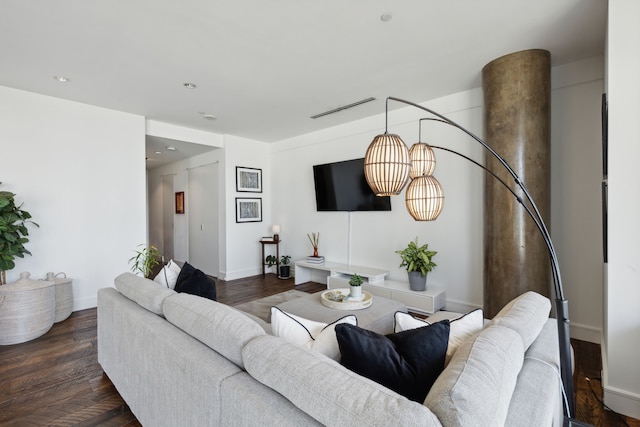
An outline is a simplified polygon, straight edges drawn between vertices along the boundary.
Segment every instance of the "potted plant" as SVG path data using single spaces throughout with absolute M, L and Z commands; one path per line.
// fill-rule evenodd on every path
M 148 246 L 148 247 L 142 244 L 137 246 L 143 248 L 136 251 L 136 255 L 129 259 L 129 262 L 132 263 L 131 271 L 134 273 L 141 273 L 146 278 L 150 278 L 154 267 L 160 264 L 162 257 L 156 247 L 152 245 Z
M 280 272 L 279 278 L 284 279 L 288 279 L 290 276 L 290 261 L 291 257 L 288 255 L 283 255 L 280 260 L 280 264 L 279 268 Z
M 433 269 L 437 265 L 431 260 L 438 252 L 428 250 L 428 244 L 418 246 L 418 238 L 416 237 L 415 241 L 411 241 L 405 249 L 396 251 L 395 252 L 400 255 L 402 261 L 399 267 L 406 267 L 409 279 L 410 289 L 416 291 L 422 291 L 426 290 L 427 273 Z
M 357 274 L 353 274 L 350 278 L 349 282 L 350 288 L 350 297 L 354 298 L 358 298 L 362 297 L 362 295 L 361 286 L 363 282 L 363 278 L 359 275 Z
M 278 258 L 274 255 L 267 255 L 265 258 L 265 264 L 268 266 L 266 267 L 271 267 L 278 264 Z
M 29 241 L 27 237 L 29 233 L 26 225 L 29 223 L 39 227 L 39 225 L 31 220 L 31 215 L 26 211 L 21 209 L 22 205 L 16 207 L 14 198 L 15 194 L 10 192 L 0 191 L 0 198 L 0 285 L 6 284 L 6 271 L 15 268 L 15 257 L 24 258 L 24 254 L 32 255 L 24 246 Z

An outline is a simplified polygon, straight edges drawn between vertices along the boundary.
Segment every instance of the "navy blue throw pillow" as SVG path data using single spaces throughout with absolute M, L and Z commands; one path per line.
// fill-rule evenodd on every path
M 337 324 L 335 330 L 342 358 L 341 364 L 356 373 L 379 383 L 411 400 L 422 403 L 437 378 L 444 369 L 445 359 L 450 329 L 449 321 L 445 320 L 428 326 L 387 335 L 383 335 L 348 324 Z
M 200 270 L 185 262 L 178 276 L 174 290 L 177 292 L 182 292 L 191 294 L 211 299 L 216 301 L 216 288 L 215 281 Z

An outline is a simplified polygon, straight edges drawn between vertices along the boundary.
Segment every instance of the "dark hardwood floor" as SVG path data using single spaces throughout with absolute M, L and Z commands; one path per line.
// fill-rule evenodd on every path
M 37 339 L 26 343 L 9 346 L 0 346 L 0 426 L 141 426 L 104 373 L 97 362 L 96 309 L 89 309 L 73 313 L 69 319 L 54 325 L 48 333 Z M 619 416 L 603 409 L 601 402 L 602 390 L 599 378 L 601 368 L 600 345 L 573 340 L 576 357 L 576 372 L 575 379 L 577 418 L 597 426 L 625 426 L 640 427 L 640 421 Z M 264 278 L 260 276 L 228 282 L 218 281 L 217 290 L 219 301 L 232 306 L 292 289 L 313 293 L 325 289 L 324 285 L 309 283 L 295 287 L 292 279 L 281 280 L 271 273 Z

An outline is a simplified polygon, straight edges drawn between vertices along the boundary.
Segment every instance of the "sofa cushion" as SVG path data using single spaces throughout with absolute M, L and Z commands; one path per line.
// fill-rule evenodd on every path
M 510 328 L 518 333 L 521 337 L 525 352 L 540 333 L 549 316 L 551 305 L 549 299 L 533 291 L 528 291 L 508 303 L 487 325 L 499 325 Z
M 412 400 L 422 403 L 433 383 L 444 368 L 449 332 L 449 322 L 445 320 L 428 326 L 387 335 L 383 335 L 348 324 L 336 325 L 336 333 L 342 357 L 341 364 L 359 374 L 383 385 Z
M 188 334 L 199 340 L 240 367 L 244 368 L 241 352 L 243 346 L 251 339 L 266 333 L 258 324 L 242 313 L 226 305 L 207 299 L 184 293 L 178 293 L 165 300 L 163 306 L 163 311 L 167 320 Z
M 175 287 L 175 292 L 187 293 L 199 296 L 213 300 L 217 299 L 215 281 L 200 270 L 185 262 L 178 276 Z
M 271 316 L 272 334 L 282 338 L 294 344 L 302 346 L 318 352 L 337 361 L 340 360 L 340 352 L 336 337 L 335 328 L 337 324 L 348 323 L 354 325 L 358 323 L 355 315 L 348 315 L 328 324 L 309 320 L 285 312 L 276 307 L 271 307 Z
M 400 426 L 441 426 L 440 422 L 427 407 L 413 402 L 385 387 L 348 370 L 336 362 L 317 353 L 299 346 L 294 345 L 274 336 L 265 335 L 251 340 L 243 349 L 246 370 L 254 378 L 282 395 L 303 411 L 307 413 L 324 425 L 331 426 L 361 426 L 365 427 L 388 425 L 389 420 Z
M 450 362 L 451 358 L 462 342 L 481 330 L 483 327 L 483 311 L 479 308 L 466 314 L 450 320 L 450 330 L 448 343 L 445 362 L 445 367 Z M 426 320 L 415 318 L 410 314 L 402 312 L 395 312 L 395 332 L 399 332 L 426 326 L 433 324 L 430 318 Z
M 163 267 L 160 271 L 154 278 L 153 281 L 171 289 L 174 289 L 180 272 L 181 268 L 174 260 L 170 260 L 168 264 Z
M 114 283 L 117 290 L 122 294 L 139 305 L 152 312 L 159 315 L 163 314 L 162 309 L 162 305 L 165 298 L 175 294 L 176 292 L 151 280 L 127 272 L 118 276 L 114 279 Z
M 449 364 L 435 382 L 424 402 L 438 417 L 442 424 L 448 426 L 491 426 L 504 425 L 511 399 L 523 361 L 524 352 L 521 338 L 514 330 L 498 325 L 492 325 L 485 328 L 474 337 L 462 343 Z

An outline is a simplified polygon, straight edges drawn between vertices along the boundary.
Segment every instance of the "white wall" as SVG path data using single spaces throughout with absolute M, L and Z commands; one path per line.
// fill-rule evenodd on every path
M 602 332 L 602 300 L 603 279 L 601 187 L 602 175 L 601 98 L 604 91 L 604 57 L 597 57 L 553 68 L 552 77 L 552 145 L 551 154 L 552 170 L 551 209 L 552 213 L 551 230 L 558 255 L 564 285 L 565 297 L 569 301 L 571 337 L 598 343 Z
M 270 154 L 271 146 L 262 142 L 229 135 L 225 135 L 225 191 L 223 197 L 224 202 L 220 205 L 225 209 L 226 221 L 224 228 L 227 236 L 220 236 L 224 240 L 225 250 L 220 252 L 226 254 L 226 259 L 221 262 L 221 279 L 231 280 L 254 275 L 261 273 L 261 258 L 259 241 L 261 237 L 271 235 L 272 215 L 272 195 L 281 190 L 272 183 L 272 172 Z M 236 223 L 236 213 L 235 209 L 237 197 L 262 198 L 262 222 Z M 262 193 L 236 192 L 236 170 L 237 166 L 262 169 Z
M 283 250 L 295 259 L 303 258 L 312 252 L 306 233 L 321 232 L 319 251 L 327 260 L 374 267 L 390 270 L 390 279 L 406 281 L 406 272 L 399 267 L 400 259 L 395 252 L 417 236 L 438 252 L 434 260 L 438 265 L 428 277 L 429 284 L 445 287 L 447 294 L 447 308 L 457 310 L 483 306 L 483 172 L 462 159 L 436 150 L 437 164 L 435 175 L 442 184 L 445 194 L 445 208 L 435 222 L 415 222 L 406 211 L 403 193 L 392 198 L 392 212 L 316 212 L 312 165 L 362 157 L 374 136 L 384 132 L 384 113 L 378 116 L 275 143 L 273 153 L 273 186 L 279 190 L 273 192 L 273 221 L 282 225 Z M 572 336 L 598 343 L 602 326 L 602 253 L 600 189 L 601 172 L 600 99 L 603 89 L 603 57 L 598 57 L 554 68 L 552 72 L 552 217 L 549 225 L 557 250 L 572 322 Z M 478 89 L 427 102 L 422 104 L 448 117 L 480 136 L 483 132 L 482 90 Z M 459 131 L 440 124 L 423 122 L 423 142 L 454 149 L 481 161 L 484 155 L 479 145 Z M 416 108 L 390 109 L 389 132 L 399 134 L 409 146 L 418 141 L 418 119 L 427 115 Z
M 316 212 L 312 165 L 364 157 L 366 149 L 376 135 L 384 132 L 384 115 L 377 116 L 279 142 L 273 147 L 273 187 L 278 190 L 273 192 L 273 220 L 282 226 L 283 250 L 297 260 L 311 254 L 312 248 L 307 238 L 307 233 L 320 232 L 319 253 L 329 261 L 374 267 L 389 270 L 391 279 L 406 281 L 406 270 L 399 268 L 400 258 L 394 251 L 404 248 L 408 242 L 416 238 L 438 252 L 434 260 L 439 265 L 429 274 L 428 284 L 446 287 L 449 307 L 462 303 L 462 309 L 482 306 L 482 242 L 483 214 L 481 204 L 483 197 L 483 175 L 480 169 L 472 167 L 464 160 L 443 152 L 436 152 L 438 163 L 434 174 L 441 183 L 445 192 L 445 208 L 436 222 L 415 222 L 405 209 L 404 194 L 392 198 L 392 212 Z M 428 106 L 443 113 L 476 133 L 482 133 L 482 98 L 480 89 L 429 102 Z M 482 151 L 459 131 L 426 121 L 423 125 L 423 142 L 449 147 L 481 160 Z M 414 108 L 392 109 L 389 118 L 389 132 L 399 134 L 409 146 L 418 141 L 418 120 L 427 114 Z
M 609 163 L 608 171 L 609 195 L 609 258 L 605 296 L 605 324 L 603 352 L 604 378 L 603 384 L 605 403 L 613 409 L 635 418 L 640 418 L 640 370 L 637 359 L 640 348 L 640 244 L 640 199 L 638 195 L 640 147 L 640 80 L 640 51 L 638 43 L 640 39 L 640 3 L 635 0 L 609 0 L 607 55 L 607 69 Z
M 16 193 L 18 203 L 24 202 L 23 208 L 31 213 L 40 228 L 30 227 L 30 241 L 26 246 L 33 254 L 17 261 L 16 268 L 7 273 L 9 282 L 16 280 L 22 271 L 30 271 L 33 278 L 43 278 L 48 271 L 63 272 L 73 279 L 74 311 L 95 306 L 97 289 L 113 285 L 114 276 L 129 270 L 128 261 L 137 245 L 146 242 L 145 187 L 145 123 L 142 117 L 8 88 L 0 86 L 0 179 L 3 183 L 0 189 Z

